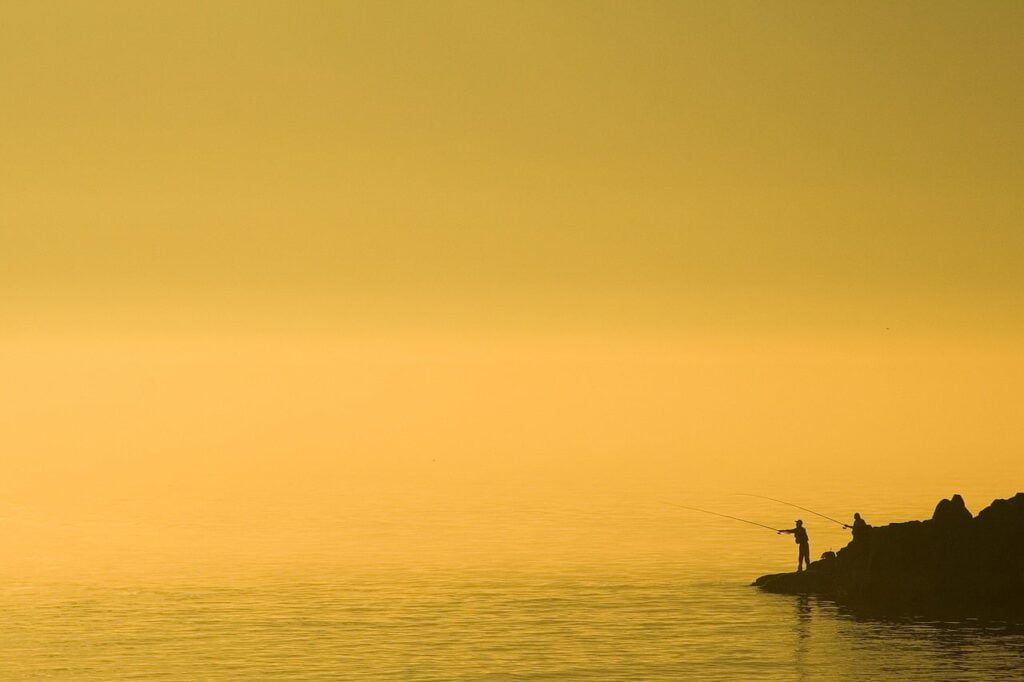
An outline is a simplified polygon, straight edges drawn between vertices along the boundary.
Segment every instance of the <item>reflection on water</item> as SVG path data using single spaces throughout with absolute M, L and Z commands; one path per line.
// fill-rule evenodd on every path
M 917 622 L 896 623 L 854 619 L 813 598 L 766 595 L 730 583 L 681 579 L 666 567 L 647 566 L 629 575 L 605 571 L 550 573 L 439 572 L 385 576 L 282 573 L 173 584 L 5 586 L 0 599 L 5 616 L 0 672 L 2 678 L 51 677 L 70 679 L 477 679 L 491 677 L 542 679 L 821 679 L 883 679 L 896 677 L 987 680 L 1013 676 L 1024 656 L 1024 633 L 1008 628 Z
M 794 649 L 795 653 L 794 667 L 801 680 L 808 679 L 809 668 L 808 653 L 810 642 L 811 609 L 809 596 L 799 595 L 793 598 L 795 606 L 794 631 L 795 637 Z

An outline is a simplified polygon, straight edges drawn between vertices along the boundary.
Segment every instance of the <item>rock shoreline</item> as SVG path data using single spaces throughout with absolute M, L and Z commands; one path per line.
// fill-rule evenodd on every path
M 931 519 L 891 524 L 868 529 L 834 555 L 827 554 L 804 571 L 761 576 L 752 584 L 767 592 L 790 594 L 815 594 L 855 609 L 897 615 L 932 615 L 956 618 L 980 617 L 1024 621 L 1024 492 L 1007 499 L 999 499 L 973 517 L 959 494 L 939 502 Z

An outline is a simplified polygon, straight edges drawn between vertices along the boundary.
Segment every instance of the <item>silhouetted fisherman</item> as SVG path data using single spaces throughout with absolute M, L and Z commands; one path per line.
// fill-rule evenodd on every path
M 852 530 L 852 536 L 854 540 L 864 537 L 870 527 L 863 519 L 859 513 L 854 513 L 854 521 L 852 525 L 844 524 L 844 527 Z
M 789 529 L 779 530 L 778 533 L 788 533 L 794 535 L 795 541 L 799 548 L 798 555 L 798 572 L 804 570 L 804 564 L 809 568 L 810 562 L 809 538 L 806 530 L 803 526 L 802 520 L 795 520 L 795 528 Z

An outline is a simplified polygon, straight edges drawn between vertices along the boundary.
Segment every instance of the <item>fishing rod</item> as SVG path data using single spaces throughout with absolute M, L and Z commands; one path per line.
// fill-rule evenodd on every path
M 805 511 L 828 520 L 847 529 L 848 525 L 833 518 L 817 512 L 808 508 L 778 499 L 761 495 L 741 493 L 741 495 L 755 497 L 773 501 Z
M 737 517 L 710 511 L 704 509 L 662 501 L 666 504 L 684 509 L 696 511 L 711 515 L 717 516 L 734 520 L 757 526 L 777 532 L 780 530 L 760 523 L 751 521 Z

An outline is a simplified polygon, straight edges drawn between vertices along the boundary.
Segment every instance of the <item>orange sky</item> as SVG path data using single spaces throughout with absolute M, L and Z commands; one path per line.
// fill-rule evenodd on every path
M 32 2 L 7 8 L 0 32 L 0 130 L 0 364 L 6 500 L 35 509 L 175 508 L 198 493 L 212 518 L 273 500 L 338 505 L 345 499 L 434 486 L 455 498 L 480 494 L 493 479 L 518 481 L 524 494 L 550 494 L 574 480 L 597 487 L 717 485 L 724 476 L 776 475 L 782 462 L 825 478 L 861 459 L 863 481 L 922 467 L 950 483 L 972 471 L 993 480 L 1019 480 L 1022 255 L 1021 4 L 1008 2 L 804 3 L 328 3 Z

